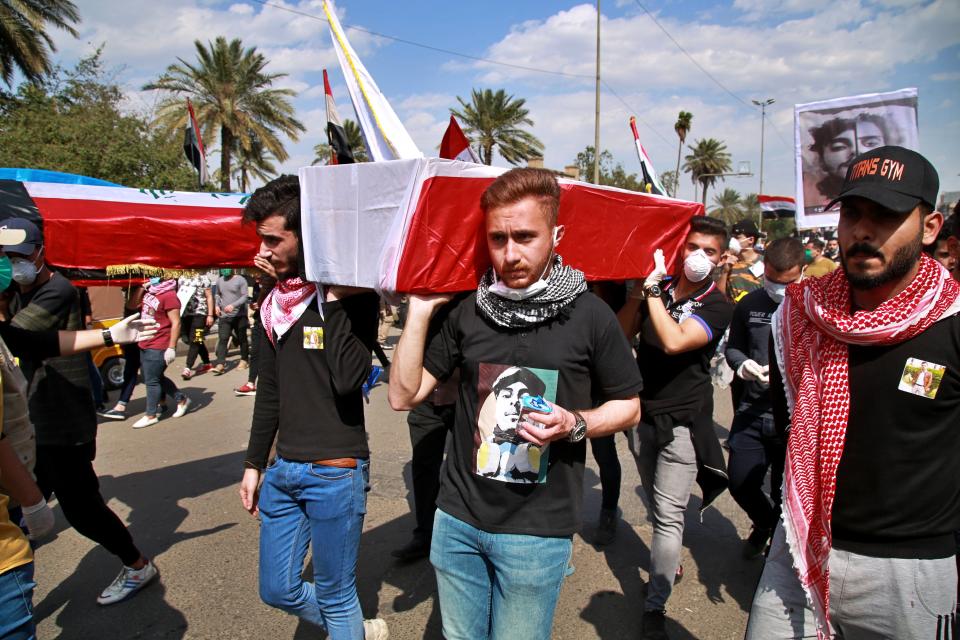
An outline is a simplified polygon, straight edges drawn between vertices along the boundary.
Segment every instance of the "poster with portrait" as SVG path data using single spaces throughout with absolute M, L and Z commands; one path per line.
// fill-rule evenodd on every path
M 795 105 L 795 143 L 797 208 L 796 219 L 798 228 L 829 227 L 838 225 L 839 205 L 827 210 L 826 205 L 837 196 L 851 161 L 859 154 L 883 145 L 896 145 L 919 151 L 918 117 L 917 113 L 918 93 L 916 88 L 909 88 L 887 93 L 869 94 Z
M 549 446 L 539 447 L 525 440 L 517 431 L 521 415 L 523 396 L 540 396 L 555 403 L 558 377 L 558 371 L 528 367 L 481 363 L 479 367 L 478 388 L 478 412 L 476 430 L 474 436 L 474 472 L 478 475 L 508 483 L 545 483 L 549 461 Z

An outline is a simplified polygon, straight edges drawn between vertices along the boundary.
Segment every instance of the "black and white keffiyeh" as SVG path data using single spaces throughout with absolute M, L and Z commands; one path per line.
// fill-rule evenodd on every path
M 492 267 L 483 275 L 477 290 L 477 307 L 480 313 L 499 326 L 507 328 L 520 328 L 545 322 L 557 316 L 562 310 L 587 289 L 584 273 L 569 266 L 564 266 L 560 255 L 554 255 L 552 268 L 546 280 L 547 288 L 530 298 L 519 301 L 509 300 L 493 293 L 488 289 L 494 282 L 494 275 Z

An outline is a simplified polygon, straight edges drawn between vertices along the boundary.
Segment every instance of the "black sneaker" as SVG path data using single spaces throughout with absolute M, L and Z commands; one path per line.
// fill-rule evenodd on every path
M 431 541 L 431 537 L 427 536 L 415 535 L 411 541 L 403 547 L 396 549 L 391 552 L 392 556 L 403 562 L 410 562 L 422 559 L 428 557 L 430 553 Z
M 746 559 L 752 559 L 764 554 L 770 541 L 772 530 L 760 528 L 753 526 L 751 532 L 745 542 L 743 554 Z
M 659 610 L 644 611 L 642 622 L 641 640 L 670 640 L 665 630 L 665 611 Z
M 594 540 L 594 544 L 598 546 L 606 546 L 613 542 L 616 536 L 617 528 L 617 509 L 602 509 L 599 516 Z

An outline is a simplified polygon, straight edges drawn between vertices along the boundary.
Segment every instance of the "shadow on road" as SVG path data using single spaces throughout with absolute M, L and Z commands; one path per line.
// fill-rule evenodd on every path
M 106 588 L 120 569 L 118 559 L 98 545 L 83 558 L 73 573 L 35 605 L 35 617 L 39 621 L 55 614 L 61 640 L 97 638 L 119 639 L 152 637 L 170 639 L 183 638 L 188 626 L 184 615 L 165 601 L 165 588 L 162 581 L 163 565 L 159 564 L 162 579 L 122 605 L 101 608 L 95 603 L 99 592 L 89 592 L 90 583 Z M 100 477 L 101 491 L 105 500 L 116 499 L 130 507 L 129 529 L 137 545 L 146 556 L 153 557 L 162 554 L 178 543 L 213 534 L 235 526 L 232 522 L 201 530 L 185 532 L 178 529 L 190 512 L 178 503 L 186 499 L 194 498 L 236 483 L 237 469 L 242 467 L 243 451 L 116 477 L 107 475 Z M 66 522 L 61 510 L 57 521 Z

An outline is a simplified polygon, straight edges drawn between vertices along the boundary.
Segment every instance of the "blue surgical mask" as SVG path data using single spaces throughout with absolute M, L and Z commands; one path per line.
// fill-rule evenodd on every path
M 150 277 L 149 282 L 150 286 L 155 286 L 159 285 L 161 281 L 161 277 Z
M 553 262 L 553 252 L 558 242 L 559 227 L 553 227 L 551 254 L 539 279 L 524 288 L 512 288 L 508 286 L 494 274 L 494 283 L 487 288 L 490 292 L 503 298 L 515 301 L 521 301 L 532 297 L 540 293 L 549 286 L 544 277 Z
M 774 282 L 764 279 L 763 287 L 768 295 L 775 303 L 780 304 L 784 299 L 786 290 L 788 285 Z

